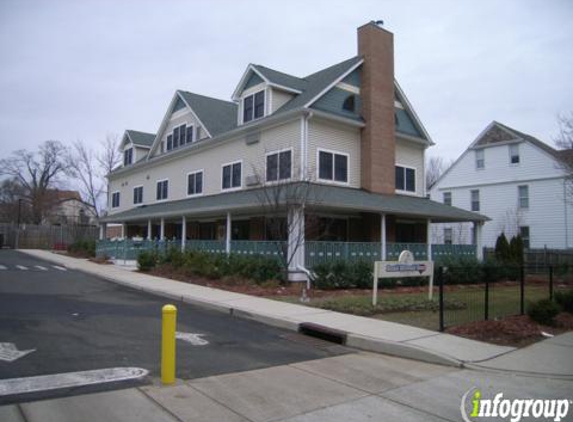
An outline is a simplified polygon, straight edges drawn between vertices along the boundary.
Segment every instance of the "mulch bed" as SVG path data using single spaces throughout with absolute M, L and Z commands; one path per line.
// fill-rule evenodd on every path
M 557 335 L 569 331 L 573 330 L 573 315 L 568 313 L 562 312 L 556 318 L 556 326 L 552 327 L 538 324 L 526 315 L 520 316 L 511 316 L 500 320 L 488 321 L 478 321 L 446 329 L 447 333 L 456 335 L 472 339 L 505 346 L 522 347 L 547 338 L 542 332 L 553 335 Z

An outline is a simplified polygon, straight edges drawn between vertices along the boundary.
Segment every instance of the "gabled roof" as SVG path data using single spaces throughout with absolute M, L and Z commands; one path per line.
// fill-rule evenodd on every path
M 332 85 L 339 79 L 344 76 L 362 62 L 361 56 L 357 56 L 339 63 L 309 75 L 302 79 L 307 83 L 303 92 L 292 99 L 275 112 L 276 114 L 291 110 L 300 107 L 307 107 L 322 93 L 331 85 Z
M 153 143 L 155 139 L 156 135 L 154 134 L 143 132 L 132 130 L 126 130 L 126 134 L 130 139 L 132 143 L 139 147 L 150 148 Z
M 305 89 L 307 82 L 303 79 L 260 65 L 254 64 L 251 66 L 256 69 L 263 77 L 265 79 L 269 81 L 270 83 L 291 88 L 291 89 L 301 91 Z
M 237 127 L 237 110 L 238 106 L 234 103 L 180 90 L 178 92 L 186 103 L 198 117 L 212 137 L 216 136 L 223 133 L 231 130 Z
M 478 136 L 469 146 L 434 183 L 432 187 L 437 185 L 457 164 L 468 151 L 493 146 L 497 144 L 506 144 L 516 142 L 528 142 L 552 156 L 556 159 L 566 161 L 573 157 L 573 150 L 557 150 L 544 142 L 532 136 L 512 128 L 496 121 L 492 121 Z

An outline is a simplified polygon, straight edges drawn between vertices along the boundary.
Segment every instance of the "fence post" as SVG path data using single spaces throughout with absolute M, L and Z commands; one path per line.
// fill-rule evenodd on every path
M 554 293 L 553 274 L 553 266 L 550 265 L 549 268 L 549 296 L 550 300 L 553 300 Z
M 524 293 L 525 285 L 525 269 L 524 265 L 521 265 L 520 270 L 520 314 L 523 315 L 525 314 L 525 291 Z
M 444 294 L 443 271 L 443 267 L 439 265 L 437 273 L 437 281 L 439 288 L 439 331 L 442 332 L 444 331 Z
M 486 322 L 489 318 L 489 275 L 486 275 L 485 283 L 484 300 L 484 319 Z

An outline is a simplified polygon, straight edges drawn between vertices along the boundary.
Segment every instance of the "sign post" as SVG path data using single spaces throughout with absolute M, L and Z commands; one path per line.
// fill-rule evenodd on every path
M 377 261 L 374 263 L 373 282 L 373 288 L 372 305 L 377 306 L 378 278 L 391 278 L 414 277 L 429 277 L 429 299 L 432 300 L 433 284 L 433 261 L 414 261 L 414 256 L 409 250 L 403 250 L 400 255 L 398 261 Z

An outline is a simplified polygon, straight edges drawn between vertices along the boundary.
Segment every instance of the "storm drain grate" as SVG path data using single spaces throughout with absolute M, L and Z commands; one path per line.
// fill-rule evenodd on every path
M 333 329 L 319 325 L 310 323 L 303 323 L 299 325 L 299 333 L 331 343 L 342 345 L 346 345 L 346 341 L 347 333 Z

